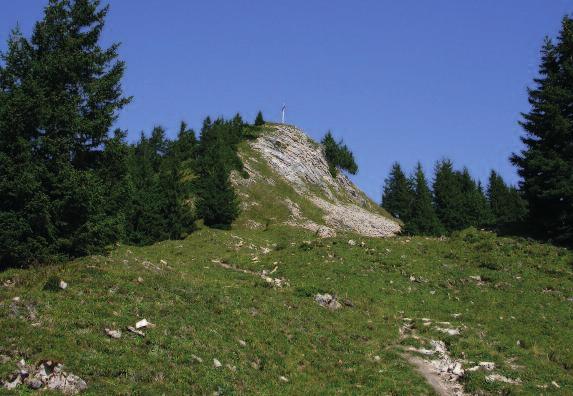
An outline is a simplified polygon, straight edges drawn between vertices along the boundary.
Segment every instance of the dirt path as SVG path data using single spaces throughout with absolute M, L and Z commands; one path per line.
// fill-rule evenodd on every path
M 464 396 L 463 388 L 458 382 L 446 382 L 440 374 L 433 368 L 429 362 L 421 358 L 407 354 L 402 354 L 403 358 L 411 364 L 416 370 L 420 374 L 439 396 Z

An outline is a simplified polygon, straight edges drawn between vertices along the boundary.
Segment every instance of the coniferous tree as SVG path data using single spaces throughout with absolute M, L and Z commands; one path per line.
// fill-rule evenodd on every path
M 541 52 L 540 76 L 534 80 L 536 86 L 528 90 L 531 108 L 529 113 L 523 114 L 522 126 L 525 132 L 522 141 L 525 145 L 525 149 L 511 157 L 512 162 L 518 167 L 518 172 L 521 177 L 520 187 L 529 206 L 530 220 L 540 235 L 560 242 L 573 243 L 573 176 L 573 74 L 573 18 L 565 17 L 562 22 L 562 27 L 556 43 L 547 38 Z
M 461 187 L 462 199 L 462 208 L 464 209 L 461 216 L 462 221 L 461 228 L 475 227 L 477 228 L 490 226 L 493 220 L 492 215 L 486 198 L 480 183 L 475 182 L 471 176 L 468 169 L 464 168 L 461 172 L 456 173 Z
M 320 142 L 324 148 L 325 156 L 329 166 L 329 170 L 333 177 L 336 177 L 339 168 L 345 170 L 354 175 L 358 172 L 358 167 L 355 161 L 353 154 L 347 146 L 343 144 L 343 141 L 336 142 L 331 132 L 329 130 Z
M 26 39 L 16 29 L 9 39 L 7 52 L 3 54 L 0 69 L 0 172 L 0 226 L 4 231 L 0 241 L 0 265 L 11 265 L 45 261 L 51 258 L 74 256 L 100 251 L 114 239 L 115 231 L 110 232 L 105 206 L 106 186 L 98 171 L 102 149 L 110 138 L 108 132 L 120 109 L 130 101 L 123 96 L 120 83 L 124 70 L 124 63 L 117 60 L 118 44 L 112 44 L 108 49 L 100 47 L 99 42 L 108 8 L 100 8 L 97 0 L 51 0 L 45 9 L 43 19 L 35 25 L 31 39 Z
M 487 198 L 493 215 L 496 228 L 503 231 L 514 225 L 520 224 L 525 218 L 527 214 L 527 208 L 526 203 L 521 197 L 517 189 L 508 186 L 500 175 L 492 170 L 490 174 L 487 192 Z
M 199 196 L 198 211 L 200 216 L 208 226 L 223 228 L 228 228 L 239 213 L 239 202 L 229 179 L 231 171 L 235 170 L 239 171 L 243 170 L 242 162 L 237 154 L 237 147 L 242 135 L 241 131 L 243 124 L 236 118 L 231 122 L 218 118 L 213 124 L 209 120 L 205 120 L 201 135 L 197 165 L 198 178 L 198 192 Z
M 415 195 L 411 210 L 410 218 L 406 225 L 405 231 L 413 235 L 423 235 L 438 236 L 444 234 L 444 229 L 435 212 L 432 202 L 432 193 L 429 188 L 421 165 L 422 164 L 418 163 L 413 178 L 413 183 L 415 183 Z
M 395 162 L 392 166 L 392 168 L 388 177 L 385 181 L 384 191 L 381 206 L 394 216 L 405 222 L 409 222 L 409 216 L 412 204 L 414 200 L 414 190 L 410 180 L 406 176 L 402 170 L 399 163 Z
M 255 127 L 256 126 L 260 126 L 264 125 L 265 122 L 261 111 L 260 110 L 257 114 L 256 118 L 254 122 Z
M 464 195 L 462 191 L 462 179 L 458 173 L 453 168 L 453 163 L 448 159 L 444 159 L 436 163 L 435 169 L 435 173 L 433 186 L 435 211 L 438 217 L 448 233 L 449 232 L 465 228 L 467 224 L 465 218 Z

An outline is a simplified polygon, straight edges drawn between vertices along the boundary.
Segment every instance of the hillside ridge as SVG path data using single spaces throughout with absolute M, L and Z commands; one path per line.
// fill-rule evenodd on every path
M 251 207 L 271 204 L 268 199 L 278 200 L 288 212 L 283 212 L 283 219 L 276 218 L 276 212 L 274 221 L 281 220 L 286 224 L 309 229 L 325 237 L 334 235 L 338 232 L 354 232 L 363 236 L 376 237 L 386 237 L 395 235 L 401 231 L 400 223 L 389 215 L 361 191 L 343 172 L 338 172 L 335 178 L 331 173 L 322 146 L 313 140 L 300 129 L 294 126 L 283 124 L 267 124 L 258 138 L 245 144 L 240 151 L 249 178 L 243 179 L 234 175 L 233 180 L 243 201 L 243 208 L 251 226 L 262 219 L 248 212 Z M 270 191 L 276 190 L 274 195 L 263 197 L 255 195 L 252 186 L 262 184 Z M 306 213 L 305 207 L 314 207 L 314 216 Z M 286 185 L 283 190 L 276 187 L 279 180 Z

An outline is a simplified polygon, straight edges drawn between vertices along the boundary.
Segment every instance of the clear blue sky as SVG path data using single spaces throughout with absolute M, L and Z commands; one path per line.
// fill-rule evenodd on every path
M 250 121 L 260 108 L 267 119 L 278 120 L 282 103 L 288 103 L 287 121 L 300 127 L 318 140 L 329 128 L 355 152 L 360 170 L 354 181 L 378 202 L 382 185 L 392 162 L 400 161 L 409 171 L 419 159 L 429 173 L 437 159 L 447 155 L 459 166 L 467 165 L 475 177 L 485 180 L 490 168 L 498 169 L 509 182 L 517 182 L 517 176 L 507 159 L 511 152 L 520 149 L 519 112 L 528 110 L 526 89 L 536 74 L 543 37 L 557 34 L 562 16 L 573 13 L 572 0 L 402 0 L 320 0 L 250 1 L 109 0 L 111 7 L 104 40 L 122 42 L 120 55 L 128 64 L 123 86 L 126 93 L 134 96 L 134 102 L 123 111 L 117 125 L 129 131 L 130 139 L 135 139 L 141 130 L 149 131 L 156 124 L 165 126 L 173 137 L 181 120 L 186 120 L 197 130 L 204 117 L 240 113 Z M 4 49 L 9 30 L 18 22 L 25 33 L 29 33 L 35 20 L 39 18 L 46 0 L 3 1 L 0 16 L 0 48 Z

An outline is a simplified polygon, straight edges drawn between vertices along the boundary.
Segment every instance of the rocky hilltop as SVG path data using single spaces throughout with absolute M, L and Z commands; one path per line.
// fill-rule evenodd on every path
M 383 237 L 395 235 L 401 228 L 400 224 L 357 188 L 342 171 L 335 178 L 331 174 L 323 151 L 323 147 L 294 126 L 278 124 L 267 124 L 258 138 L 245 144 L 240 151 L 249 178 L 241 178 L 238 174 L 233 175 L 233 180 L 239 191 L 243 205 L 242 222 L 251 228 L 257 228 L 269 223 L 278 222 L 311 230 L 324 237 L 333 236 L 338 231 L 349 231 L 372 237 Z

